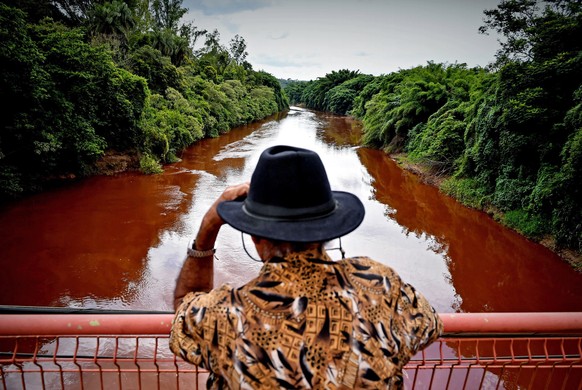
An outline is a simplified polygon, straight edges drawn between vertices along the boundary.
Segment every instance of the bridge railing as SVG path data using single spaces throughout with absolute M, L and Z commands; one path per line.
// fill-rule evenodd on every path
M 0 318 L 0 389 L 153 389 L 204 388 L 208 373 L 178 359 L 169 351 L 168 336 L 173 316 L 169 314 L 2 314 Z M 441 314 L 445 327 L 445 334 L 436 342 L 413 357 L 405 368 L 405 387 L 423 389 L 519 389 L 582 389 L 582 313 L 469 313 L 463 314 Z

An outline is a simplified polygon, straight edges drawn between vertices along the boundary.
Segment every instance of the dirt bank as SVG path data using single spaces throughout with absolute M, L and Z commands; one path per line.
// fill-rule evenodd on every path
M 129 154 L 131 153 L 120 153 L 109 149 L 95 164 L 95 174 L 100 175 L 114 175 L 120 173 L 139 169 L 139 158 L 137 153 Z

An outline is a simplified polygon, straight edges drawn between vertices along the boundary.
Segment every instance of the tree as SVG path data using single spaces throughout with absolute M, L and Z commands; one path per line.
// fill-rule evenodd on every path
M 172 31 L 168 29 L 157 29 L 147 34 L 149 45 L 160 51 L 165 56 L 169 57 L 175 66 L 179 66 L 183 64 L 185 60 L 191 53 L 187 38 L 182 37 L 177 35 Z
M 439 110 L 453 95 L 452 83 L 466 71 L 466 65 L 462 64 L 453 65 L 437 64 L 429 62 L 427 66 L 401 71 L 401 76 L 384 85 L 381 92 L 372 97 L 370 105 L 366 105 L 367 111 L 363 119 L 365 125 L 364 142 L 371 145 L 376 145 L 387 148 L 392 151 L 401 151 L 408 139 L 409 133 L 419 126 L 425 124 L 430 116 Z
M 284 88 L 284 90 L 289 100 L 290 104 L 299 104 L 303 102 L 302 97 L 304 91 L 308 84 L 308 81 L 293 81 L 287 80 L 289 81 Z
M 148 86 L 152 92 L 164 95 L 166 89 L 170 87 L 175 89 L 179 89 L 180 79 L 177 68 L 171 62 L 169 57 L 165 56 L 158 50 L 149 45 L 145 45 L 132 52 L 129 58 L 129 69 L 134 73 L 145 78 L 148 82 Z
M 89 29 L 94 38 L 99 42 L 106 42 L 110 44 L 115 48 L 126 51 L 130 33 L 133 31 L 137 24 L 133 11 L 129 8 L 128 4 L 121 0 L 116 0 L 100 4 L 96 4 L 89 14 L 88 23 Z
M 252 72 L 252 76 L 250 79 L 254 80 L 254 84 L 258 86 L 266 86 L 274 92 L 273 96 L 275 100 L 277 109 L 271 113 L 284 110 L 288 108 L 289 104 L 278 80 L 272 75 L 264 71 L 258 71 L 256 72 Z
M 333 71 L 325 75 L 324 77 L 320 77 L 315 81 L 310 82 L 305 89 L 301 100 L 306 104 L 307 107 L 319 110 L 330 110 L 326 105 L 325 98 L 328 91 L 346 81 L 354 78 L 359 75 L 359 71 L 351 71 L 347 69 L 343 69 L 338 71 Z
M 176 33 L 178 33 L 180 20 L 188 10 L 182 6 L 183 0 L 153 0 L 151 6 L 156 28 L 162 30 L 167 29 Z
M 580 13 L 582 9 L 582 2 L 575 0 L 549 0 L 542 2 L 534 0 L 502 0 L 496 9 L 485 10 L 485 25 L 478 28 L 481 33 L 486 34 L 489 30 L 493 30 L 504 36 L 505 41 L 500 41 L 501 46 L 496 55 L 498 67 L 512 61 L 528 61 L 541 54 L 547 58 L 547 51 L 555 53 L 570 48 L 574 40 L 580 41 L 580 32 L 579 28 L 572 29 L 572 24 Z M 543 4 L 544 8 L 539 7 Z
M 348 114 L 352 109 L 356 97 L 360 92 L 373 78 L 374 76 L 358 74 L 358 75 L 345 81 L 340 84 L 335 86 L 326 92 L 324 103 L 326 110 L 337 114 L 344 115 Z
M 51 0 L 52 3 L 56 5 L 56 6 L 68 20 L 70 25 L 79 26 L 87 19 L 90 12 L 94 7 L 97 2 L 94 0 Z
M 68 19 L 57 6 L 53 0 L 3 0 L 2 2 L 9 7 L 16 8 L 26 13 L 26 17 L 30 23 L 37 23 L 47 17 L 60 22 L 64 23 L 68 22 Z
M 207 34 L 207 30 L 203 29 L 199 31 L 198 27 L 193 24 L 193 22 L 183 24 L 180 28 L 180 36 L 187 39 L 190 47 L 193 51 L 199 38 Z
M 39 105 L 51 98 L 50 94 L 52 87 L 48 73 L 41 67 L 46 57 L 39 49 L 28 32 L 26 15 L 23 11 L 0 4 L 0 97 L 3 103 L 3 113 L 0 117 L 0 199 L 16 196 L 30 187 L 30 177 L 43 171 L 44 166 L 37 162 L 39 158 L 35 153 L 31 153 L 35 146 L 35 142 L 42 136 L 41 131 L 30 124 L 36 120 Z
M 246 59 L 248 53 L 246 50 L 247 45 L 243 37 L 242 37 L 237 34 L 230 42 L 230 54 L 235 62 L 238 64 L 242 64 Z
M 467 133 L 467 149 L 459 174 L 472 177 L 497 209 L 507 213 L 507 219 L 511 226 L 534 237 L 552 233 L 558 244 L 578 249 L 582 248 L 582 222 L 580 196 L 582 185 L 579 168 L 574 168 L 580 157 L 580 90 L 582 83 L 582 3 L 578 0 L 553 0 L 542 2 L 523 0 L 507 0 L 500 3 L 497 9 L 485 11 L 486 17 L 482 32 L 492 29 L 504 35 L 505 39 L 497 55 L 498 80 L 477 110 Z
M 192 50 L 190 45 L 192 40 L 196 40 L 199 36 L 205 34 L 205 31 L 199 31 L 191 24 L 180 25 L 180 21 L 183 16 L 187 12 L 187 8 L 182 8 L 182 0 L 153 0 L 151 7 L 151 11 L 154 21 L 154 25 L 153 32 L 149 34 L 153 39 L 148 43 L 159 50 L 162 54 L 171 58 L 172 62 L 175 66 L 179 66 L 183 64 L 186 58 L 192 54 Z
M 225 51 L 224 47 L 220 44 L 220 32 L 216 29 L 210 33 L 206 33 L 205 38 L 205 47 L 201 50 L 205 53 L 217 53 Z
M 122 36 L 125 38 L 130 31 L 136 24 L 133 13 L 126 3 L 120 0 L 114 0 L 114 1 L 96 5 L 89 14 L 89 23 L 90 29 L 93 34 L 98 34 Z

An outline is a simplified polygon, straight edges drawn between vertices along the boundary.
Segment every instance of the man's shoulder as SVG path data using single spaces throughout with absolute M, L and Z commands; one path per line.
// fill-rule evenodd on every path
M 369 292 L 384 293 L 388 293 L 392 295 L 398 294 L 403 284 L 402 280 L 398 273 L 392 268 L 368 257 L 360 256 L 362 257 L 353 257 L 341 260 L 339 263 L 343 269 L 344 275 L 351 281 L 353 286 Z
M 223 284 L 223 285 L 212 290 L 208 292 L 192 292 L 188 294 L 184 297 L 183 302 L 187 302 L 188 306 L 193 303 L 198 307 L 213 307 L 217 305 L 224 304 L 226 300 L 230 297 L 233 289 L 234 288 L 227 284 Z
M 343 265 L 348 267 L 351 271 L 356 272 L 361 272 L 376 273 L 380 274 L 384 276 L 393 277 L 399 277 L 396 271 L 392 268 L 368 257 L 362 256 L 357 256 L 355 257 L 347 258 L 340 261 L 339 263 Z

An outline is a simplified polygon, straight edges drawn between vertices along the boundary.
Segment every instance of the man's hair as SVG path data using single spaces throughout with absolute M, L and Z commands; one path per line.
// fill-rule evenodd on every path
M 309 249 L 315 245 L 319 245 L 323 246 L 326 242 L 307 242 L 309 243 L 301 242 L 294 242 L 284 241 L 269 239 L 261 237 L 261 238 L 271 242 L 275 246 L 282 246 L 289 245 L 293 251 L 298 252 L 304 251 Z

